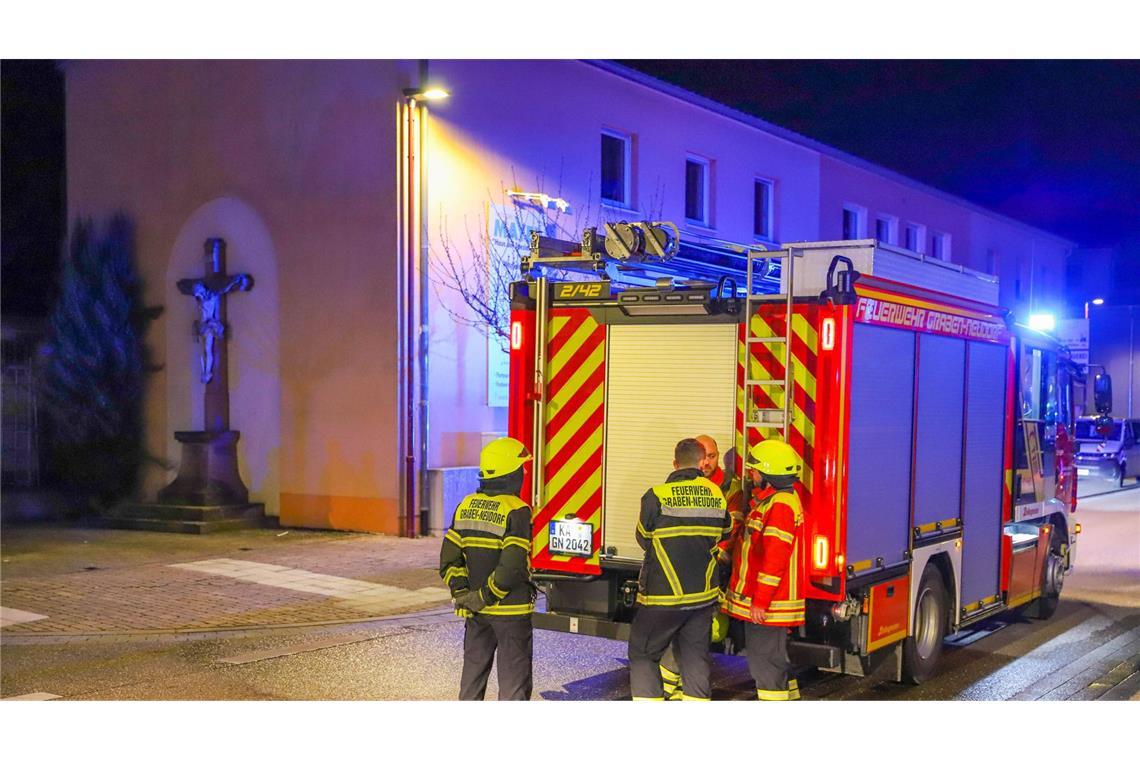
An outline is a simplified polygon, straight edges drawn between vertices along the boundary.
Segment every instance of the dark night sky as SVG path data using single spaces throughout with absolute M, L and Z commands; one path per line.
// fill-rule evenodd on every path
M 1140 267 L 1140 61 L 987 61 L 635 60 L 622 63 L 1025 222 L 1089 246 L 1122 245 L 1131 268 L 1120 276 L 1129 281 Z M 3 245 L 3 309 L 5 314 L 42 314 L 53 290 L 64 227 L 63 80 L 52 61 L 6 61 L 0 64 L 3 82 Z
M 637 60 L 621 63 L 1002 213 L 1088 246 L 1107 246 L 1140 237 L 1140 61 L 812 61 L 808 60 L 732 61 Z

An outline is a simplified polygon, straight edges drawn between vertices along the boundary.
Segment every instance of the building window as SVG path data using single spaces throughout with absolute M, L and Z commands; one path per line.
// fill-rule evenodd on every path
M 632 152 L 632 140 L 631 136 L 604 129 L 601 136 L 601 197 L 603 201 L 628 207 L 632 205 L 631 178 Z
M 866 210 L 857 206 L 844 204 L 842 215 L 842 237 L 846 240 L 862 239 L 866 237 Z
M 905 230 L 904 248 L 917 253 L 925 253 L 925 226 L 916 224 L 907 224 Z
M 757 179 L 754 183 L 754 236 L 768 240 L 773 240 L 772 226 L 774 185 L 771 181 Z
M 879 215 L 876 219 L 876 238 L 881 243 L 892 245 L 897 245 L 898 241 L 898 218 L 883 215 Z
M 997 275 L 998 262 L 996 250 L 992 249 L 987 249 L 986 256 L 986 273 L 992 275 Z
M 950 261 L 951 257 L 951 250 L 950 246 L 951 240 L 951 236 L 946 233 L 934 232 L 931 237 L 931 252 L 934 257 L 944 261 Z
M 709 207 L 710 163 L 704 159 L 693 157 L 687 157 L 685 164 L 685 214 L 686 220 L 708 225 L 710 220 Z

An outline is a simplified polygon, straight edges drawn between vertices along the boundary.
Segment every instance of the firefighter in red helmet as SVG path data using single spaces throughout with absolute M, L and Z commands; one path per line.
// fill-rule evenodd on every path
M 722 610 L 735 619 L 744 621 L 746 657 L 760 700 L 794 700 L 800 697 L 797 681 L 790 677 L 787 644 L 789 629 L 803 624 L 805 604 L 800 575 L 800 553 L 803 549 L 803 509 L 794 487 L 802 469 L 801 460 L 790 446 L 782 441 L 766 440 L 751 447 L 747 466 L 750 479 L 762 488 L 746 518 L 733 559 L 732 572 Z

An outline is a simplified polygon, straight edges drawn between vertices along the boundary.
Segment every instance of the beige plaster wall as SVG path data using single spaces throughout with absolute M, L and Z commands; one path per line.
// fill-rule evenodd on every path
M 188 326 L 194 315 L 189 299 L 171 290 L 174 279 L 201 274 L 193 254 L 200 253 L 203 234 L 228 237 L 230 271 L 248 271 L 257 281 L 254 291 L 231 297 L 231 422 L 243 434 L 239 445 L 247 484 L 287 523 L 394 532 L 397 499 L 395 278 L 396 270 L 396 102 L 412 71 L 408 65 L 381 61 L 75 61 L 66 65 L 68 194 L 69 216 L 105 215 L 122 208 L 135 219 L 146 300 L 168 309 L 149 335 L 156 358 L 167 367 L 150 381 L 147 403 L 147 444 L 154 453 L 174 452 L 173 430 L 200 420 L 200 397 L 187 374 L 196 349 Z M 174 475 L 157 468 L 148 471 L 142 497 L 149 498 Z

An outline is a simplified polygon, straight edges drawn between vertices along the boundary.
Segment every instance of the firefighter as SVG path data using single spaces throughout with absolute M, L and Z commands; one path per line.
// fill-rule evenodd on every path
M 700 467 L 702 474 L 720 488 L 726 499 L 732 528 L 728 537 L 717 545 L 717 558 L 725 567 L 731 560 L 731 551 L 743 523 L 742 496 L 739 480 L 733 476 L 734 468 L 730 459 L 734 454 L 733 449 L 726 453 L 723 469 L 719 464 L 719 449 L 716 440 L 711 435 L 703 434 L 694 438 L 703 445 L 705 454 L 701 461 Z M 660 670 L 666 700 L 680 700 L 683 693 L 682 680 L 674 645 L 663 654 Z M 724 639 L 723 631 L 727 625 L 726 617 L 719 610 L 713 620 L 712 641 L 718 642 Z M 719 567 L 716 574 L 719 578 L 722 574 Z M 723 577 L 720 586 L 728 577 Z
M 480 488 L 460 501 L 440 552 L 440 575 L 449 586 L 458 616 L 465 618 L 464 656 L 459 695 L 460 700 L 482 700 L 497 650 L 499 700 L 530 700 L 532 689 L 532 613 L 534 609 L 535 590 L 530 578 L 532 515 L 530 506 L 519 496 L 524 474 L 523 464 L 533 458 L 523 444 L 511 438 L 499 438 L 483 448 L 480 458 Z
M 803 509 L 794 487 L 803 465 L 792 447 L 782 441 L 768 440 L 754 445 L 749 452 L 748 471 L 751 481 L 762 488 L 748 514 L 732 564 L 732 572 L 722 610 L 732 617 L 744 622 L 746 659 L 760 700 L 794 700 L 800 697 L 797 681 L 790 677 L 787 644 L 789 629 L 803 624 L 805 606 L 799 569 L 799 554 L 803 545 Z
M 630 629 L 629 650 L 632 695 L 635 700 L 664 700 L 660 659 L 675 640 L 676 653 L 684 678 L 683 693 L 685 699 L 707 700 L 711 698 L 709 638 L 719 593 L 715 575 L 717 564 L 714 548 L 725 537 L 729 524 L 725 500 L 718 486 L 703 476 L 699 466 L 706 452 L 698 441 L 689 437 L 676 444 L 672 471 L 665 483 L 650 489 L 643 495 L 635 538 L 646 552 L 637 600 L 638 606 Z

